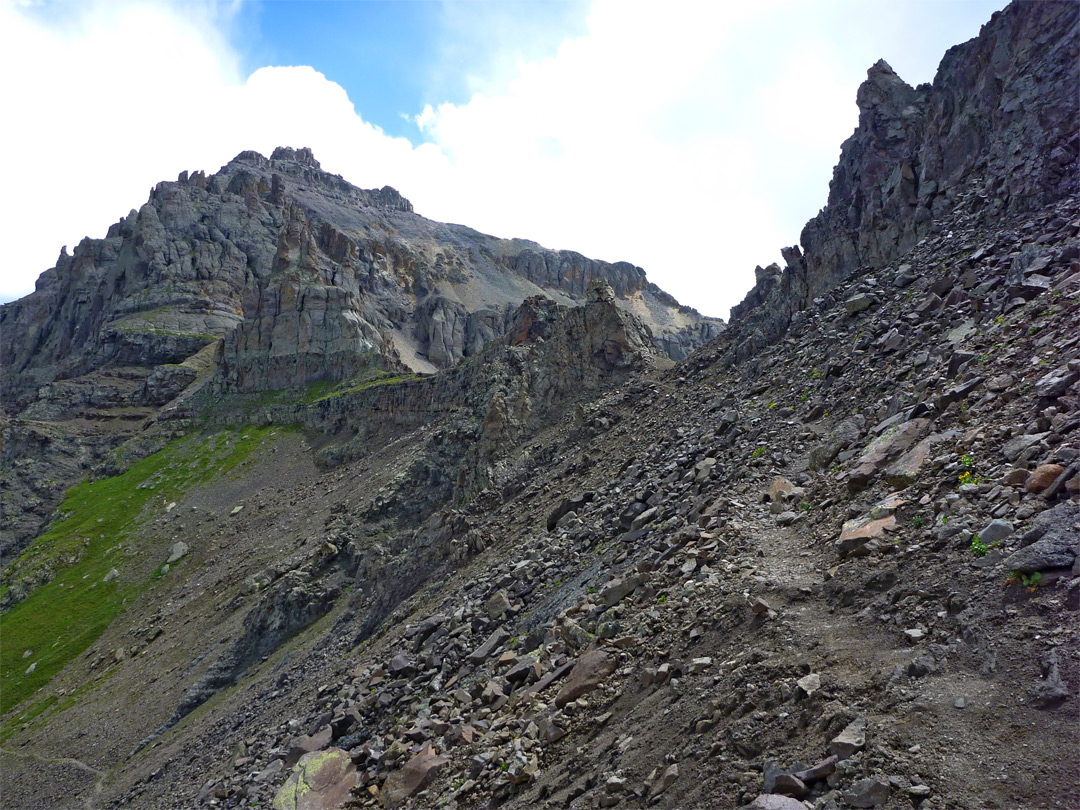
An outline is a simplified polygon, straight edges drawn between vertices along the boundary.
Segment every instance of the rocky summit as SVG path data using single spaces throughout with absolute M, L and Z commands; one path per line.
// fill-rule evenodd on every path
M 825 206 L 723 324 L 680 306 L 630 264 L 610 264 L 422 219 L 396 190 L 363 191 L 322 170 L 308 149 L 241 154 L 214 176 L 180 175 L 97 240 L 87 239 L 41 276 L 36 293 L 2 308 L 4 564 L 0 573 L 0 794 L 4 808 L 114 808 L 739 808 L 758 810 L 1073 808 L 1080 802 L 1075 752 L 1080 749 L 1080 93 L 1080 5 L 1016 1 L 944 57 L 934 83 L 912 88 L 880 61 L 858 92 L 859 126 L 843 146 Z

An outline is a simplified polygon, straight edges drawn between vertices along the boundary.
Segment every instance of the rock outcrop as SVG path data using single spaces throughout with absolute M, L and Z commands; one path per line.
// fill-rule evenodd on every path
M 1080 119 L 1076 88 L 1076 66 L 1080 57 L 1080 8 L 1073 2 L 1017 2 L 992 17 L 975 39 L 948 50 L 932 83 L 911 88 L 883 60 L 873 65 L 858 92 L 859 125 L 845 142 L 831 182 L 827 206 L 801 231 L 800 246 L 783 249 L 785 267 L 758 268 L 755 287 L 731 313 L 745 337 L 738 354 L 745 356 L 782 335 L 793 319 L 858 269 L 880 267 L 899 258 L 928 235 L 939 233 L 948 215 L 962 205 L 989 228 L 1008 216 L 1034 210 L 1080 192 Z
M 495 239 L 464 227 L 431 222 L 413 213 L 411 204 L 393 189 L 363 190 L 323 171 L 309 149 L 278 148 L 269 158 L 245 151 L 214 175 L 182 173 L 177 181 L 158 184 L 147 203 L 110 228 L 105 239 L 84 239 L 71 255 L 64 249 L 55 267 L 42 274 L 33 295 L 0 308 L 0 326 L 6 334 L 0 358 L 4 373 L 3 401 L 9 413 L 21 410 L 44 384 L 116 365 L 150 367 L 178 363 L 211 341 L 225 338 L 220 359 L 228 387 L 242 391 L 284 388 L 318 380 L 343 380 L 366 368 L 442 369 L 473 355 L 505 330 L 510 312 L 528 296 L 545 292 L 565 304 L 580 303 L 593 280 L 610 284 L 620 305 L 648 321 L 661 346 L 677 358 L 719 333 L 723 322 L 701 317 L 648 282 L 642 270 L 629 264 L 595 261 L 569 251 L 550 251 L 528 241 Z

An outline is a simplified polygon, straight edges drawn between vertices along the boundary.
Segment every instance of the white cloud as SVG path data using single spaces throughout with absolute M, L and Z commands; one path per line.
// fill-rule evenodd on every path
M 108 225 L 145 200 L 149 188 L 187 168 L 213 171 L 244 148 L 269 153 L 276 145 L 311 146 L 324 167 L 363 187 L 394 185 L 426 216 L 610 260 L 625 259 L 645 267 L 654 282 L 708 314 L 725 315 L 752 284 L 754 265 L 779 258 L 779 247 L 797 242 L 799 228 L 824 202 L 832 164 L 856 122 L 854 91 L 874 58 L 911 33 L 902 24 L 877 32 L 843 1 L 807 10 L 805 3 L 711 4 L 595 0 L 583 35 L 566 39 L 547 59 L 520 43 L 489 60 L 491 75 L 466 80 L 477 91 L 467 103 L 428 106 L 414 118 L 429 142 L 416 147 L 363 121 L 343 89 L 309 67 L 259 69 L 245 79 L 225 35 L 234 23 L 234 5 L 142 3 L 81 5 L 64 26 L 46 25 L 12 5 L 0 5 L 0 106 L 9 124 L 0 133 L 6 176 L 0 211 L 7 255 L 0 269 L 0 301 L 28 292 L 36 275 L 52 264 L 61 244 L 104 234 Z M 845 42 L 838 44 L 829 32 L 841 17 Z M 945 30 L 941 52 L 955 35 Z

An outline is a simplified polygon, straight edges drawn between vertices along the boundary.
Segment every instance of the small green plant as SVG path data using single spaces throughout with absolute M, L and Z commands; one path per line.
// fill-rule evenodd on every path
M 804 512 L 809 512 L 812 508 L 812 503 L 807 500 L 803 500 L 800 504 L 800 509 Z
M 966 469 L 972 469 L 974 466 L 974 460 L 972 456 L 968 454 L 966 454 L 961 457 L 960 462 L 961 466 Z
M 769 405 L 768 406 L 769 410 L 777 407 L 777 403 L 775 401 L 771 401 Z
M 805 403 L 806 402 L 807 402 L 810 397 L 810 392 L 808 391 L 802 394 L 801 398 L 801 402 Z
M 752 458 L 755 459 L 760 458 L 766 454 L 766 448 L 762 447 L 757 447 L 752 454 Z
M 666 601 L 666 594 L 660 594 L 657 600 L 658 604 L 664 604 Z
M 917 530 L 922 528 L 925 521 L 923 515 L 917 515 L 912 518 L 912 528 Z
M 981 558 L 987 555 L 988 550 L 988 546 L 980 539 L 978 534 L 974 534 L 971 539 L 970 548 L 971 552 L 977 557 Z
M 1006 585 L 1018 584 L 1024 587 L 1028 592 L 1033 594 L 1037 589 L 1042 578 L 1041 572 L 1034 572 L 1030 574 L 1024 574 L 1015 570 L 1010 573 L 1010 578 L 1006 581 Z
M 958 476 L 958 480 L 960 485 L 964 485 L 969 483 L 973 483 L 973 476 L 970 470 L 965 470 Z

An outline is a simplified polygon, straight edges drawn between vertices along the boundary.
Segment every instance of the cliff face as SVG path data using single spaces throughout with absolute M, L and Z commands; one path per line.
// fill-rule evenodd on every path
M 721 330 L 722 322 L 701 317 L 649 283 L 640 267 L 591 260 L 572 252 L 546 250 L 528 241 L 494 239 L 461 226 L 433 223 L 413 213 L 411 204 L 393 189 L 361 190 L 322 170 L 309 149 L 277 148 L 270 159 L 245 151 L 212 177 L 200 172 L 157 185 L 147 203 L 112 227 L 104 239 L 86 239 L 41 276 L 34 294 L 0 309 L 0 324 L 6 335 L 0 359 L 5 375 L 4 400 L 13 411 L 25 406 L 45 383 L 76 377 L 110 365 L 153 366 L 178 363 L 211 341 L 225 338 L 219 358 L 227 387 L 243 391 L 284 388 L 314 381 L 347 379 L 367 367 L 433 370 L 453 365 L 505 331 L 514 308 L 529 295 L 545 293 L 565 304 L 580 302 L 593 279 L 612 285 L 620 305 L 646 318 L 664 349 L 677 358 Z
M 882 60 L 873 66 L 858 92 L 859 124 L 854 134 L 844 142 L 825 208 L 803 228 L 799 246 L 783 250 L 786 267 L 759 268 L 756 286 L 731 314 L 747 337 L 742 355 L 779 338 L 794 316 L 859 268 L 878 268 L 905 254 L 925 237 L 938 232 L 942 220 L 963 202 L 971 216 L 990 227 L 1007 216 L 1033 210 L 1077 193 L 1080 180 L 1077 159 L 1080 152 L 1077 77 L 1080 5 L 1052 1 L 1015 3 L 993 16 L 975 39 L 948 50 L 932 84 L 911 88 Z

